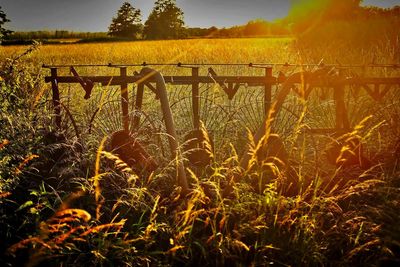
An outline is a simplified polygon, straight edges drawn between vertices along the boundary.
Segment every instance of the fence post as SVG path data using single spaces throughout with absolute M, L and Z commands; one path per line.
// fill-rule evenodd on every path
M 55 114 L 55 123 L 57 128 L 60 129 L 61 127 L 61 110 L 60 97 L 58 84 L 57 79 L 57 68 L 51 68 L 51 74 L 52 94 L 52 98 L 53 106 Z
M 264 97 L 264 111 L 266 116 L 267 116 L 270 110 L 272 97 L 272 85 L 270 81 L 271 81 L 272 75 L 272 67 L 266 67 L 265 70 L 265 76 L 266 82 L 265 80 Z
M 195 129 L 199 129 L 200 127 L 200 108 L 199 83 L 198 79 L 199 75 L 199 68 L 197 67 L 192 67 L 192 76 L 193 80 L 192 87 L 192 99 L 193 119 L 193 124 Z
M 128 85 L 126 81 L 125 81 L 121 83 L 121 96 L 122 114 L 123 126 L 124 130 L 129 132 L 129 102 L 128 89 Z M 127 75 L 127 68 L 125 67 L 121 67 L 120 70 L 120 76 L 122 77 L 126 77 Z

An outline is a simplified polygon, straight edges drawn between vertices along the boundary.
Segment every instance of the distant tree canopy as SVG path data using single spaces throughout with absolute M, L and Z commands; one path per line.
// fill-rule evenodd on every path
M 331 18 L 335 19 L 342 18 L 347 18 L 351 16 L 354 12 L 358 10 L 360 6 L 361 0 L 317 0 L 319 1 L 311 0 L 291 0 L 291 9 L 289 12 L 289 17 L 298 18 L 309 16 L 311 12 L 312 15 L 317 13 L 325 18 Z
M 144 30 L 144 34 L 147 39 L 175 39 L 184 37 L 185 35 L 184 21 L 183 12 L 177 5 L 175 0 L 157 0 L 153 9 L 145 23 Z
M 186 28 L 185 31 L 185 37 L 191 38 L 198 37 L 214 37 L 214 34 L 219 31 L 218 30 L 217 28 L 213 26 L 214 27 L 206 28 L 195 27 L 193 28 Z
M 112 22 L 109 28 L 108 34 L 111 36 L 120 37 L 126 37 L 135 38 L 135 39 L 139 38 L 142 32 L 143 26 L 141 22 L 142 21 L 141 14 L 141 10 L 134 8 L 129 2 L 124 2 L 118 11 L 117 16 L 112 19 Z
M 357 13 L 361 10 L 360 6 L 361 0 L 321 0 L 317 1 L 313 0 L 292 0 L 292 7 L 287 18 L 284 19 L 287 24 L 293 26 L 292 30 L 296 33 L 305 31 L 310 28 L 327 21 L 336 20 L 341 20 L 354 19 Z
M 297 44 L 302 44 L 304 48 L 317 44 L 323 47 L 330 44 L 333 39 L 343 45 L 357 46 L 362 47 L 369 44 L 373 45 L 377 44 L 377 41 L 384 36 L 386 43 L 393 44 L 393 47 L 398 47 L 398 40 L 400 40 L 400 34 L 396 25 L 400 25 L 400 6 L 395 6 L 391 8 L 381 8 L 374 6 L 365 6 L 361 5 L 362 1 L 358 0 L 293 0 L 293 4 L 288 16 L 283 19 L 284 23 L 289 30 L 290 34 L 296 36 Z M 398 52 L 393 52 L 393 57 L 397 61 L 397 56 Z
M 264 20 L 258 19 L 257 20 L 253 20 L 248 22 L 247 24 L 243 26 L 243 36 L 274 36 L 287 35 L 288 33 L 287 29 L 279 22 L 269 22 Z
M 4 37 L 12 33 L 12 31 L 6 29 L 2 26 L 6 23 L 11 21 L 8 19 L 7 19 L 6 15 L 0 5 L 0 40 Z

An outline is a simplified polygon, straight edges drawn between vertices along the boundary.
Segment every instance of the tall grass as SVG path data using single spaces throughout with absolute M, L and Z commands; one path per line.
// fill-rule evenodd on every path
M 381 265 L 398 263 L 400 233 L 398 227 L 399 189 L 398 151 L 394 148 L 380 158 L 376 157 L 370 169 L 346 168 L 329 165 L 322 159 L 326 139 L 308 136 L 302 131 L 316 123 L 320 123 L 331 103 L 319 99 L 317 94 L 308 100 L 293 94 L 285 105 L 292 115 L 289 133 L 280 134 L 290 157 L 285 161 L 271 157 L 263 157 L 276 124 L 289 119 L 280 113 L 277 118 L 265 121 L 265 134 L 257 141 L 250 135 L 237 145 L 231 135 L 217 136 L 203 125 L 204 145 L 212 160 L 208 167 L 200 170 L 187 165 L 191 188 L 190 193 L 184 196 L 174 182 L 175 163 L 164 159 L 161 169 L 151 174 L 137 174 L 117 156 L 105 151 L 102 142 L 90 135 L 80 140 L 54 134 L 49 116 L 48 87 L 41 82 L 45 70 L 38 70 L 41 64 L 67 64 L 88 63 L 92 64 L 152 62 L 272 62 L 311 63 L 321 59 L 325 54 L 334 55 L 339 44 L 316 50 L 311 58 L 290 39 L 176 40 L 175 41 L 46 46 L 11 63 L 14 69 L 2 68 L 2 97 L 9 102 L 2 105 L 0 145 L 1 187 L 0 196 L 1 226 L 2 254 L 1 260 L 6 264 L 113 265 L 141 266 L 145 265 L 188 266 L 208 265 L 219 266 L 250 266 L 287 265 L 294 266 Z M 355 138 L 374 145 L 393 143 L 393 135 L 382 135 L 381 127 L 395 128 L 390 119 L 382 120 L 377 116 L 363 121 L 365 113 L 352 113 L 354 130 L 347 136 L 331 136 L 329 141 L 340 141 L 342 154 L 350 150 L 346 141 Z M 384 47 L 367 45 L 363 51 L 353 50 L 341 54 L 344 62 L 364 63 L 365 55 L 379 57 L 381 62 L 390 62 L 391 55 Z M 398 94 L 392 93 L 383 101 L 381 111 L 394 119 L 397 112 Z M 5 47 L 0 50 L 0 58 L 15 57 L 27 47 Z M 360 97 L 348 104 L 363 110 L 377 105 Z M 82 68 L 81 72 L 99 75 L 114 72 L 107 68 Z M 219 69 L 231 75 L 241 73 L 256 74 L 255 69 Z M 240 164 L 241 150 L 250 145 L 249 164 Z M 217 153 L 214 138 L 226 138 L 224 153 Z M 21 105 L 12 106 L 13 96 L 17 90 Z M 71 96 L 70 101 L 83 101 L 79 93 Z M 84 103 L 75 107 L 78 112 L 82 112 Z M 18 66 L 25 67 L 22 71 L 13 72 Z M 290 194 L 285 188 L 292 184 Z M 72 92 L 74 87 L 62 89 Z M 37 97 L 32 98 L 27 88 Z M 149 96 L 147 101 L 155 103 Z M 208 89 L 218 91 L 218 87 Z M 215 102 L 219 99 L 215 92 Z

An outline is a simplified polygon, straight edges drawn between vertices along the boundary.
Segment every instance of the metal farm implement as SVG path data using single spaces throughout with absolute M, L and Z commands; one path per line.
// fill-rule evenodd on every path
M 283 141 L 288 139 L 301 121 L 302 134 L 307 134 L 315 144 L 314 152 L 319 150 L 315 136 L 338 137 L 351 131 L 364 118 L 371 115 L 370 126 L 385 121 L 392 124 L 384 134 L 393 136 L 392 140 L 397 140 L 400 133 L 398 126 L 400 97 L 399 90 L 400 80 L 399 65 L 344 65 L 252 64 L 143 64 L 128 65 L 64 65 L 42 66 L 50 69 L 51 76 L 44 77 L 46 82 L 51 83 L 52 93 L 52 106 L 54 110 L 54 123 L 57 128 L 81 138 L 85 133 L 102 136 L 112 136 L 116 133 L 122 138 L 134 143 L 137 138 L 143 144 L 138 148 L 134 146 L 137 152 L 145 157 L 147 152 L 155 157 L 175 158 L 183 142 L 202 150 L 202 122 L 210 135 L 215 155 L 223 154 L 232 142 L 243 154 L 242 161 L 246 162 L 246 154 L 247 130 L 251 131 L 257 142 L 264 133 L 266 120 L 270 119 L 272 132 L 278 134 Z M 196 166 L 206 166 L 210 161 L 202 152 L 187 153 L 190 163 Z M 186 188 L 183 162 L 178 166 L 180 183 Z M 87 75 L 82 73 L 92 73 L 94 67 L 107 75 Z M 143 167 L 156 168 L 157 164 L 153 162 L 148 166 Z

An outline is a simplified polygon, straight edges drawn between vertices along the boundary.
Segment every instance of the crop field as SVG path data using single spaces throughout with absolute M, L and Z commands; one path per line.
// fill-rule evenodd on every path
M 368 65 L 394 63 L 400 52 L 397 42 L 345 44 L 333 41 L 317 43 L 290 37 L 284 38 L 202 39 L 79 44 L 16 46 L 0 47 L 1 76 L 0 155 L 0 237 L 4 263 L 40 265 L 53 263 L 67 265 L 190 266 L 204 265 L 221 266 L 382 266 L 400 263 L 400 230 L 398 226 L 400 202 L 399 179 L 400 137 L 400 88 L 398 82 L 369 94 L 367 89 L 350 84 L 343 88 L 343 99 L 350 129 L 341 133 L 325 132 L 338 124 L 337 93 L 327 84 L 341 78 L 399 78 L 400 68 L 391 65 L 375 67 Z M 81 84 L 60 83 L 61 125 L 57 131 L 52 99 L 52 83 L 44 83 L 51 70 L 41 65 L 64 65 L 58 69 L 58 76 L 71 76 L 69 66 L 74 65 L 81 76 L 119 76 L 119 67 L 106 66 L 144 63 L 165 76 L 190 76 L 193 64 L 199 64 L 199 75 L 210 77 L 211 70 L 221 76 L 264 76 L 266 69 L 262 63 L 272 63 L 272 76 L 284 78 L 271 87 L 271 110 L 265 112 L 264 86 L 242 84 L 233 97 L 229 98 L 218 81 L 199 84 L 199 142 L 194 146 L 188 135 L 195 128 L 191 86 L 166 83 L 166 90 L 177 134 L 178 152 L 168 150 L 171 143 L 159 98 L 146 87 L 141 111 L 132 109 L 138 97 L 138 83 L 128 85 L 131 133 L 146 151 L 132 160 L 112 150 L 112 135 L 123 128 L 120 86 L 95 83 L 89 99 L 85 99 Z M 307 93 L 306 74 L 326 82 Z M 274 110 L 286 85 L 290 91 L 280 104 L 278 113 Z M 130 66 L 127 75 L 139 74 L 144 66 Z M 181 166 L 189 185 L 187 189 L 181 182 Z M 290 88 L 287 81 L 298 76 Z M 140 126 L 133 126 L 139 113 Z

